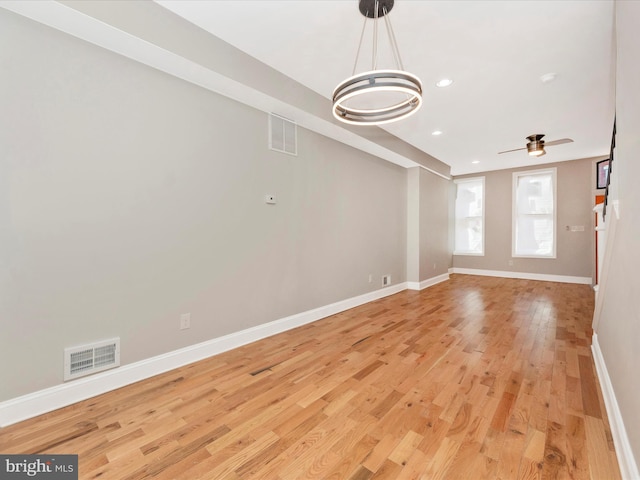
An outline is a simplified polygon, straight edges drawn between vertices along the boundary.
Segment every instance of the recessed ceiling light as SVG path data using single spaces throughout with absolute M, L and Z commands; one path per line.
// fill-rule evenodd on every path
M 440 80 L 436 83 L 437 88 L 438 87 L 446 87 L 450 86 L 453 82 L 453 80 L 448 78 L 444 78 Z
M 474 164 L 479 164 L 480 162 L 479 160 L 475 160 L 470 163 Z
M 543 83 L 548 83 L 553 81 L 557 78 L 557 74 L 552 72 L 550 73 L 548 73 L 541 76 L 540 79 Z
M 439 130 L 436 130 L 432 132 L 433 137 L 434 136 L 438 136 L 442 134 L 443 132 Z

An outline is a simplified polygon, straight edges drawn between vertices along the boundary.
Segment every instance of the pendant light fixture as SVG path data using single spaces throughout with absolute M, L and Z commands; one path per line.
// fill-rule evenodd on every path
M 333 116 L 343 122 L 356 125 L 378 125 L 392 122 L 406 118 L 416 112 L 422 104 L 422 84 L 418 77 L 404 70 L 391 24 L 388 15 L 394 4 L 394 0 L 359 0 L 359 11 L 365 18 L 352 75 L 337 86 L 333 93 Z M 377 69 L 378 34 L 378 25 L 383 18 L 396 65 L 396 70 Z M 373 46 L 371 70 L 356 75 L 355 71 L 368 19 L 373 19 Z

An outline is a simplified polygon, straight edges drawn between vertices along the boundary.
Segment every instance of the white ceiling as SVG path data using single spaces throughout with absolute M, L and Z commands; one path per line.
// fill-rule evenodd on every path
M 394 135 L 451 166 L 453 175 L 591 157 L 608 154 L 614 113 L 613 1 L 584 0 L 520 1 L 450 1 L 396 0 L 390 18 L 406 70 L 416 74 L 423 81 L 424 101 L 422 109 L 411 118 L 381 127 Z M 352 73 L 364 17 L 359 13 L 357 0 L 285 0 L 281 1 L 251 0 L 208 1 L 158 0 L 159 4 L 329 99 L 336 85 Z M 575 143 L 549 147 L 545 156 L 535 160 L 524 151 L 498 155 L 499 151 L 524 147 L 526 135 L 544 133 L 547 141 L 570 137 Z M 370 70 L 371 49 L 364 45 L 357 71 Z M 454 84 L 447 88 L 437 88 L 434 83 L 442 77 L 453 78 Z M 382 51 L 377 68 L 396 67 Z M 539 77 L 552 72 L 557 74 L 556 80 L 544 84 Z M 383 28 L 380 33 L 381 49 L 389 45 Z M 431 136 L 433 130 L 442 130 L 442 136 Z

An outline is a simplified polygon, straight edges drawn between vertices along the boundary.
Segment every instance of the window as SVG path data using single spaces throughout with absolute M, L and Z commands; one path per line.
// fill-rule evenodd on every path
M 478 177 L 474 178 L 467 178 L 453 181 L 456 185 L 455 216 L 455 237 L 454 254 L 459 255 L 484 255 L 484 177 Z
M 530 257 L 555 258 L 556 254 L 556 168 L 542 170 L 519 172 L 513 174 L 513 206 L 512 253 L 514 257 Z

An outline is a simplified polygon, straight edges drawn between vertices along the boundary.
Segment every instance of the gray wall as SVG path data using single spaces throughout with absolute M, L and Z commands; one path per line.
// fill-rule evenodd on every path
M 618 179 L 618 190 L 615 195 L 620 200 L 620 218 L 617 222 L 610 206 L 607 223 L 611 235 L 607 241 L 605 257 L 611 259 L 604 269 L 604 276 L 598 295 L 602 302 L 600 314 L 597 305 L 594 326 L 637 465 L 640 465 L 640 386 L 637 373 L 640 356 L 638 345 L 640 341 L 640 255 L 638 251 L 640 239 L 640 190 L 637 183 L 640 178 L 640 95 L 638 88 L 640 81 L 640 2 L 616 1 L 617 57 L 616 93 L 617 129 L 615 160 L 613 167 Z
M 594 221 L 593 214 L 594 198 L 592 194 L 592 158 L 545 165 L 539 168 L 557 167 L 557 246 L 555 259 L 512 258 L 512 172 L 531 170 L 536 168 L 509 169 L 456 177 L 457 178 L 485 176 L 485 256 L 453 255 L 453 267 L 544 274 L 550 274 L 568 276 L 592 277 L 594 261 Z M 585 226 L 584 232 L 573 232 L 565 230 L 567 226 Z
M 390 274 L 394 283 L 406 281 L 406 170 L 300 128 L 296 158 L 267 150 L 267 115 L 0 9 L 0 69 L 0 331 L 0 361 L 5 367 L 0 384 L 0 401 L 61 383 L 64 348 L 115 336 L 121 336 L 123 365 L 380 288 L 381 275 Z M 179 315 L 191 312 L 191 330 L 178 331 Z M 266 193 L 277 195 L 278 205 L 265 205 Z
M 413 282 L 421 282 L 440 275 L 448 273 L 451 257 L 449 245 L 449 194 L 451 181 L 433 174 L 424 169 L 417 167 L 408 170 L 408 183 L 407 210 L 408 214 L 407 253 L 407 280 Z
M 420 269 L 420 282 L 433 277 L 448 273 L 451 254 L 449 249 L 448 226 L 449 220 L 448 197 L 451 181 L 441 178 L 420 168 L 420 248 L 421 254 L 419 263 Z

